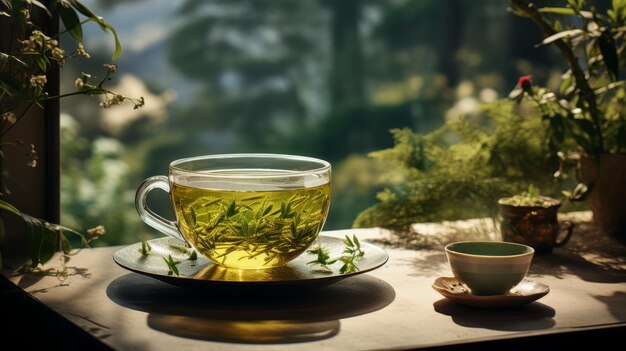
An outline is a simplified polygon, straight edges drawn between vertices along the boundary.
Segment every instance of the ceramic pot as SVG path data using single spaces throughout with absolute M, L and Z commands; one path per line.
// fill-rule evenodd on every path
M 554 204 L 547 207 L 539 206 L 515 206 L 504 203 L 504 199 L 500 199 L 498 203 L 502 218 L 500 224 L 503 240 L 527 245 L 533 247 L 537 253 L 549 253 L 556 247 L 565 245 L 571 237 L 573 231 L 574 223 L 566 221 L 560 224 L 557 217 L 561 202 L 555 199 L 550 199 Z
M 586 156 L 582 156 L 579 163 L 579 169 L 580 179 L 590 187 L 590 192 L 586 200 L 589 208 L 593 214 L 593 220 L 603 231 L 614 235 L 622 239 L 626 239 L 626 154 L 601 154 L 594 157 Z

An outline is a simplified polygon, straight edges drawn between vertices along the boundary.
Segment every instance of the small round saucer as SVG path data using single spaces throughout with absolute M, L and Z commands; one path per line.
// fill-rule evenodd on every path
M 537 300 L 549 293 L 550 289 L 547 285 L 527 279 L 525 279 L 505 294 L 501 295 L 478 296 L 472 294 L 469 288 L 454 277 L 438 277 L 432 285 L 433 289 L 445 297 L 453 301 L 469 306 L 481 308 L 493 308 L 516 307 L 525 305 Z

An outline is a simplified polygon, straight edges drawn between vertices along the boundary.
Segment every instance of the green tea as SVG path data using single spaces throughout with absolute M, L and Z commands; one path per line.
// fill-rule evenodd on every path
M 184 237 L 203 255 L 225 267 L 251 269 L 270 268 L 283 265 L 306 250 L 315 239 L 322 227 L 328 211 L 330 199 L 330 184 L 327 182 L 310 187 L 286 188 L 265 185 L 254 190 L 232 190 L 239 188 L 250 188 L 250 186 L 233 184 L 193 184 L 188 185 L 173 184 L 171 192 L 179 228 Z

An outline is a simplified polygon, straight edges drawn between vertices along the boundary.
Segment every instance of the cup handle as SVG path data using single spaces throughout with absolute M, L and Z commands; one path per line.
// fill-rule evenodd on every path
M 557 236 L 557 239 L 555 239 L 555 246 L 559 247 L 564 245 L 569 241 L 571 237 L 573 232 L 573 228 L 575 227 L 575 223 L 574 223 L 570 221 L 564 221 L 563 223 L 564 229 L 559 229 L 561 233 L 565 231 L 567 232 L 563 239 L 559 241 Z
M 136 193 L 135 200 L 135 206 L 139 215 L 144 222 L 155 229 L 170 236 L 185 242 L 185 240 L 176 227 L 176 222 L 168 220 L 150 209 L 147 204 L 147 194 L 152 190 L 156 188 L 163 190 L 169 194 L 170 192 L 170 187 L 168 179 L 166 176 L 152 176 L 154 177 L 147 178 L 139 187 Z

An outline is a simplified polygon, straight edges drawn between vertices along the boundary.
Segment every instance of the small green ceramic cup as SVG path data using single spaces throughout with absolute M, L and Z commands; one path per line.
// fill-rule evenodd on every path
M 445 251 L 452 271 L 455 277 L 469 288 L 474 295 L 499 295 L 504 294 L 519 283 L 528 272 L 534 253 L 534 249 L 528 245 L 506 242 L 484 241 L 468 241 L 452 243 L 446 246 Z

